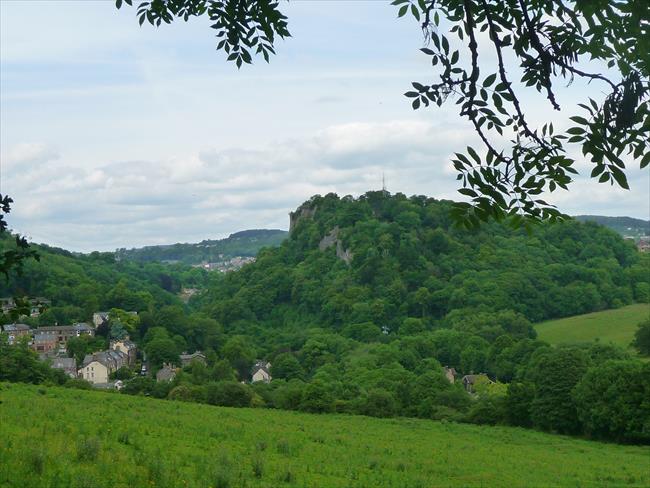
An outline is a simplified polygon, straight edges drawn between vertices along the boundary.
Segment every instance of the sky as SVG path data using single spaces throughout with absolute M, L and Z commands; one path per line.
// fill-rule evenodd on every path
M 279 43 L 269 65 L 260 60 L 239 70 L 215 49 L 215 37 L 207 21 L 195 19 L 157 28 L 138 26 L 134 9 L 115 10 L 113 1 L 0 0 L 0 191 L 16 201 L 8 218 L 10 227 L 33 240 L 82 252 L 219 238 L 249 228 L 288 228 L 288 213 L 314 194 L 358 195 L 381 187 L 384 174 L 388 191 L 460 200 L 450 156 L 470 145 L 480 146 L 472 129 L 450 103 L 441 108 L 413 111 L 404 95 L 412 82 L 435 80 L 428 58 L 419 52 L 424 40 L 415 19 L 396 19 L 396 8 L 380 1 L 293 1 L 282 5 L 293 37 Z M 589 164 L 579 161 L 580 174 L 569 192 L 557 192 L 547 197 L 566 213 L 650 218 L 650 171 L 629 170 L 630 192 L 589 180 Z M 586 95 L 602 98 L 602 88 L 576 83 L 560 92 L 559 101 L 568 109 L 552 114 L 542 96 L 530 92 L 522 100 L 534 124 L 552 117 L 556 128 L 567 128 L 572 103 Z M 492 53 L 481 53 L 488 63 Z

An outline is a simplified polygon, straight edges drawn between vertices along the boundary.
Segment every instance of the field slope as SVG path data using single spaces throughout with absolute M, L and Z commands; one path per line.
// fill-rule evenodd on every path
M 258 409 L 229 409 L 108 393 L 0 383 L 0 487 L 184 487 L 273 487 L 288 486 L 311 487 L 461 487 L 650 486 L 649 448 L 598 443 L 513 428 L 485 427 L 406 419 L 385 420 L 343 415 L 317 415 Z
M 650 317 L 650 304 L 636 304 L 616 309 L 603 311 L 544 322 L 535 326 L 539 339 L 554 344 L 566 344 L 592 342 L 598 339 L 604 343 L 611 342 L 623 347 L 628 347 L 633 339 L 637 327 L 640 322 Z

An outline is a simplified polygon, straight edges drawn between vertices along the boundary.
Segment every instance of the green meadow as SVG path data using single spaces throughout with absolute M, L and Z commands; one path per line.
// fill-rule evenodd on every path
M 636 304 L 620 308 L 581 315 L 540 323 L 535 326 L 539 339 L 554 344 L 566 344 L 592 342 L 596 340 L 605 343 L 611 342 L 623 347 L 628 347 L 633 339 L 638 324 L 650 317 L 650 304 Z
M 456 487 L 650 486 L 650 448 L 600 443 L 515 428 L 478 426 L 410 419 L 383 419 L 338 415 L 317 415 L 261 409 L 232 409 L 99 392 L 50 387 L 3 383 L 0 388 L 0 487 L 213 487 L 217 488 L 240 487 Z

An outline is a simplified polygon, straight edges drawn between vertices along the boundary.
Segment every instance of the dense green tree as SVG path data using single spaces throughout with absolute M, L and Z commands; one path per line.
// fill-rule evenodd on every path
M 580 431 L 580 422 L 572 394 L 572 390 L 581 379 L 587 368 L 588 360 L 583 351 L 574 348 L 549 349 L 533 359 L 530 376 L 535 386 L 535 394 L 530 407 L 531 419 L 534 425 L 543 429 L 563 433 L 576 433 Z
M 397 402 L 394 396 L 391 392 L 381 389 L 372 389 L 368 393 L 360 410 L 363 414 L 375 417 L 392 417 L 396 415 L 398 411 L 398 407 Z
M 590 368 L 575 387 L 573 394 L 577 409 L 577 413 L 586 433 L 591 436 L 603 439 L 614 439 L 618 441 L 650 441 L 650 366 L 634 359 L 626 361 L 609 361 Z
M 250 406 L 253 398 L 253 394 L 249 386 L 233 381 L 220 381 L 220 382 L 208 384 L 206 388 L 206 402 L 215 405 L 235 407 L 246 407 Z
M 273 378 L 289 380 L 294 379 L 302 379 L 304 376 L 304 370 L 294 354 L 288 353 L 283 353 L 276 356 L 272 363 L 271 372 Z
M 640 323 L 635 333 L 635 337 L 632 345 L 638 350 L 640 354 L 646 356 L 650 356 L 650 319 Z
M 80 337 L 73 337 L 68 340 L 66 346 L 67 352 L 69 357 L 75 358 L 77 366 L 81 365 L 86 354 L 88 350 L 88 345 L 87 341 Z
M 0 333 L 0 381 L 6 381 L 30 383 L 41 383 L 47 379 L 52 378 L 54 374 L 47 364 L 39 360 L 37 354 L 30 349 L 25 340 L 21 341 L 13 345 L 9 345 L 5 336 Z
M 252 346 L 247 338 L 243 336 L 232 336 L 224 345 L 221 352 L 224 358 L 228 360 L 237 373 L 239 380 L 248 380 L 250 375 L 250 371 L 255 359 L 255 350 Z
M 513 382 L 508 385 L 507 393 L 505 399 L 505 420 L 511 425 L 526 427 L 532 426 L 531 411 L 531 405 L 535 395 L 535 389 L 534 385 L 530 383 Z
M 328 386 L 321 381 L 313 381 L 305 386 L 300 404 L 300 409 L 307 412 L 316 413 L 324 413 L 331 412 L 333 409 L 334 398 Z
M 156 338 L 145 344 L 145 351 L 150 365 L 155 369 L 160 367 L 165 363 L 180 364 L 179 353 L 176 343 L 171 338 Z
M 236 373 L 229 361 L 223 359 L 215 362 L 210 373 L 210 377 L 215 381 L 236 381 Z

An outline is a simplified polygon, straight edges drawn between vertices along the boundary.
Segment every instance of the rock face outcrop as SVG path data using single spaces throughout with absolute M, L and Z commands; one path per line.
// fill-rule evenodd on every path
M 339 228 L 340 227 L 336 226 L 320 241 L 319 246 L 319 250 L 323 251 L 327 249 L 333 245 L 337 245 L 338 239 Z
M 350 249 L 343 249 L 343 246 L 341 242 L 338 238 L 339 230 L 341 229 L 337 226 L 330 231 L 330 233 L 323 237 L 319 244 L 319 250 L 324 251 L 334 245 L 336 246 L 336 254 L 338 258 L 342 260 L 348 265 L 350 264 L 353 258 L 353 254 Z
M 306 218 L 311 218 L 315 215 L 317 208 L 315 207 L 312 208 L 308 207 L 300 207 L 294 212 L 289 213 L 290 218 L 290 222 L 289 233 L 293 231 L 300 220 Z

